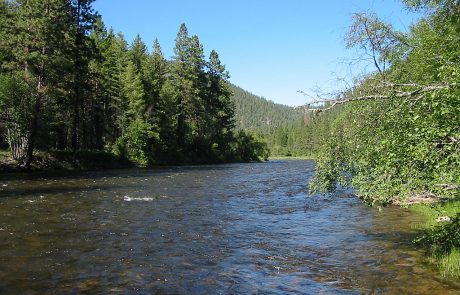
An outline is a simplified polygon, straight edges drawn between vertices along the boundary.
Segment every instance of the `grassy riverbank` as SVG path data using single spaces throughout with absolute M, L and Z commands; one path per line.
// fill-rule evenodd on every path
M 460 212 L 460 199 L 429 205 L 418 204 L 411 207 L 416 211 L 420 212 L 427 217 L 426 223 L 421 226 L 422 234 L 416 240 L 416 242 L 426 247 L 429 253 L 428 261 L 437 266 L 444 277 L 451 277 L 460 278 L 460 226 L 459 222 Z

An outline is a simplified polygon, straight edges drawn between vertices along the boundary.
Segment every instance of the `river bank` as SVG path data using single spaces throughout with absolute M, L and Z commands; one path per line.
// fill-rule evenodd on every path
M 436 265 L 444 277 L 460 278 L 460 200 L 457 199 L 428 205 L 426 204 L 418 204 L 411 206 L 412 210 L 420 213 L 425 216 L 425 222 L 419 226 L 421 231 L 415 241 L 415 242 L 422 245 L 427 251 L 427 261 L 432 264 Z
M 314 160 L 314 158 L 310 156 L 289 156 L 275 155 L 271 155 L 269 158 L 269 160 Z
M 130 168 L 148 168 L 168 166 L 195 165 L 224 164 L 221 162 L 192 161 L 184 162 L 158 163 L 153 166 L 143 167 L 134 162 L 110 152 L 96 150 L 78 151 L 74 153 L 70 151 L 35 151 L 33 160 L 29 169 L 18 166 L 17 162 L 13 159 L 8 151 L 4 150 L 0 150 L 0 172 L 34 172 L 79 171 L 88 171 Z M 233 163 L 243 162 L 236 159 Z M 259 161 L 266 161 L 264 158 Z M 295 160 L 300 158 L 291 158 Z
M 44 172 L 59 171 L 92 170 L 118 169 L 125 168 L 132 168 L 136 166 L 133 163 L 125 159 L 108 152 L 102 151 L 80 151 L 76 153 L 68 151 L 36 151 L 34 154 L 34 158 L 29 169 L 26 169 L 17 165 L 16 161 L 12 158 L 9 152 L 4 150 L 0 150 L 0 172 L 15 172 L 38 171 Z

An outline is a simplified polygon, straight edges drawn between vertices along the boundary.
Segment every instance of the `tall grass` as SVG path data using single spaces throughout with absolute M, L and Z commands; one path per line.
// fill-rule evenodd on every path
M 430 256 L 429 261 L 439 268 L 440 272 L 443 277 L 451 277 L 460 278 L 460 200 L 456 199 L 447 202 L 430 205 L 414 205 L 413 209 L 427 216 L 427 221 L 421 226 L 422 232 L 415 242 L 422 244 L 429 249 Z M 449 217 L 452 221 L 440 222 L 436 221 L 441 217 Z

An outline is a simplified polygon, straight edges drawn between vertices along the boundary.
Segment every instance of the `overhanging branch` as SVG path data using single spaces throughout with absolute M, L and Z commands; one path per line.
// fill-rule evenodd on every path
M 312 98 L 313 102 L 297 107 L 307 109 L 314 112 L 320 112 L 329 110 L 338 105 L 356 101 L 377 100 L 381 100 L 399 98 L 419 97 L 425 93 L 443 89 L 448 89 L 451 85 L 440 84 L 428 85 L 424 85 L 413 83 L 382 83 L 382 84 L 375 86 L 374 89 L 389 89 L 383 94 L 372 94 L 357 96 L 349 96 L 344 93 L 337 95 L 337 98 Z M 319 104 L 322 103 L 328 103 L 332 104 L 324 108 L 310 108 L 311 105 Z M 395 89 L 400 87 L 404 87 L 406 88 L 411 87 L 416 89 L 400 91 L 402 90 Z M 313 97 L 303 91 L 297 91 L 300 93 L 311 98 Z

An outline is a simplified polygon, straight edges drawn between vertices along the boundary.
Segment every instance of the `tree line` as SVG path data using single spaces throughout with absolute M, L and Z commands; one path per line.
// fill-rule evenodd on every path
M 265 145 L 242 131 L 234 132 L 234 106 L 228 80 L 229 76 L 216 51 L 212 50 L 206 59 L 204 55 L 204 49 L 197 36 L 190 36 L 185 24 L 181 25 L 175 41 L 174 56 L 170 61 L 164 57 L 159 42 L 155 40 L 150 51 L 139 35 L 129 45 L 122 34 L 106 28 L 101 18 L 92 7 L 93 0 L 1 0 L 0 8 L 0 144 L 9 148 L 14 159 L 22 166 L 29 167 L 33 159 L 35 150 L 67 150 L 75 154 L 83 150 L 107 151 L 128 159 L 143 167 L 158 163 L 249 161 L 256 160 L 261 156 L 268 157 Z

